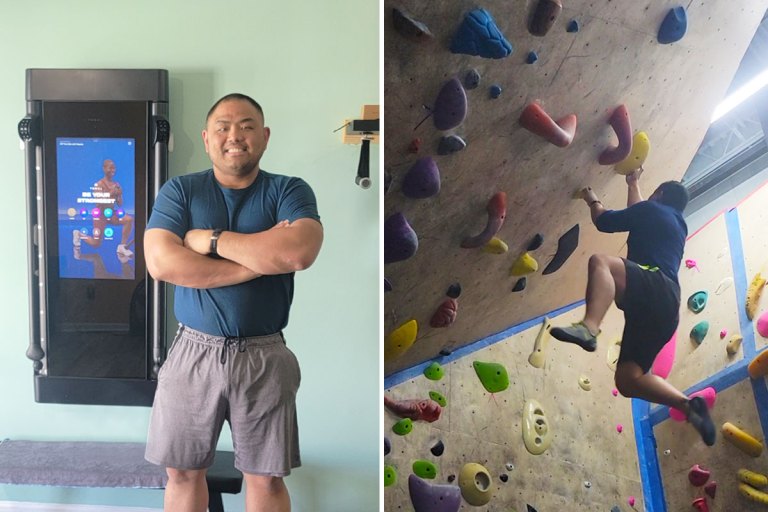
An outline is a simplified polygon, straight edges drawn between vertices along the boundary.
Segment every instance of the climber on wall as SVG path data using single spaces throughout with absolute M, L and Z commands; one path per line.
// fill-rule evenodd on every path
M 622 395 L 641 399 L 679 409 L 685 413 L 688 421 L 699 433 L 706 444 L 712 446 L 717 435 L 704 398 L 688 398 L 664 379 L 649 372 L 654 359 L 675 331 L 679 322 L 680 288 L 677 275 L 683 255 L 688 229 L 682 215 L 688 201 L 688 192 L 680 182 L 672 181 L 663 183 L 644 201 L 638 188 L 642 167 L 626 176 L 628 191 L 627 208 L 622 210 L 607 210 L 590 187 L 582 189 L 582 197 L 590 209 L 592 221 L 601 233 L 628 232 L 627 258 L 599 254 L 592 255 L 589 259 L 585 317 L 570 327 L 555 327 L 550 332 L 555 339 L 576 344 L 589 352 L 595 351 L 601 323 L 612 301 L 624 312 L 625 321 L 620 354 L 615 374 L 615 383 Z

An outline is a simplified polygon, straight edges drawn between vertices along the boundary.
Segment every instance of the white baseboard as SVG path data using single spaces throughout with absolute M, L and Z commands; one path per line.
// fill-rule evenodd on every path
M 0 501 L 0 511 L 6 512 L 157 512 L 163 509 L 130 507 L 105 506 L 101 505 L 57 504 L 36 503 L 28 502 L 20 502 Z

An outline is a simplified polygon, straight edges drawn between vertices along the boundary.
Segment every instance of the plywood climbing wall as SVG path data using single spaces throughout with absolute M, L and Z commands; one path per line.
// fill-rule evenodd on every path
M 442 350 L 452 350 L 583 298 L 587 258 L 594 253 L 621 254 L 624 236 L 599 234 L 590 224 L 588 209 L 572 197 L 573 192 L 590 184 L 609 208 L 620 208 L 627 202 L 624 178 L 596 161 L 601 152 L 618 141 L 607 119 L 618 105 L 627 106 L 633 131 L 646 131 L 652 143 L 641 185 L 647 197 L 660 182 L 682 177 L 709 124 L 711 113 L 722 97 L 767 6 L 768 0 L 753 0 L 737 3 L 724 0 L 696 0 L 685 4 L 690 25 L 682 41 L 661 45 L 656 38 L 661 22 L 676 2 L 619 2 L 608 0 L 569 0 L 544 38 L 531 35 L 526 27 L 537 2 L 490 0 L 479 4 L 456 1 L 385 0 L 385 171 L 391 182 L 385 194 L 385 217 L 402 213 L 417 235 L 418 249 L 412 257 L 385 265 L 385 274 L 393 289 L 385 295 L 384 329 L 387 333 L 411 318 L 419 323 L 418 340 L 408 352 L 384 364 L 387 375 L 434 358 Z M 515 52 L 503 59 L 489 59 L 450 52 L 451 41 L 468 13 L 479 6 L 488 11 Z M 480 74 L 479 86 L 466 91 L 468 112 L 462 124 L 448 131 L 437 129 L 432 118 L 419 124 L 430 111 L 443 84 L 454 77 L 463 82 L 470 69 Z M 579 121 L 572 144 L 560 148 L 520 127 L 518 120 L 523 109 L 536 99 L 554 119 L 574 113 Z M 463 239 L 482 232 L 488 220 L 487 203 L 499 191 L 507 194 L 506 217 L 497 235 L 508 244 L 508 252 L 496 255 L 459 247 Z M 403 180 L 415 162 L 424 156 L 433 158 L 439 170 L 440 188 L 438 194 L 416 200 L 403 194 Z M 543 246 L 531 252 L 540 269 L 527 276 L 527 286 L 522 292 L 511 292 L 517 279 L 509 276 L 510 267 L 537 233 L 544 236 Z M 462 286 L 456 320 L 450 327 L 430 328 L 429 321 L 453 282 Z M 576 225 L 580 226 L 579 247 L 556 273 L 541 275 L 557 250 L 559 237 Z M 432 36 L 411 37 L 396 30 L 390 16 L 396 7 L 427 27 Z M 439 156 L 439 140 L 446 135 L 459 135 L 466 143 L 464 150 Z M 573 19 L 580 24 L 577 33 L 565 30 Z M 534 64 L 525 63 L 531 50 L 539 56 Z M 494 84 L 502 89 L 495 99 L 489 90 Z

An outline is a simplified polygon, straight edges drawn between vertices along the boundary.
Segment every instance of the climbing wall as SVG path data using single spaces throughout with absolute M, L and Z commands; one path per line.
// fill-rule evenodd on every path
M 568 1 L 544 36 L 533 36 L 527 27 L 539 1 L 487 1 L 480 4 L 456 1 L 385 0 L 385 254 L 385 297 L 384 328 L 387 335 L 411 319 L 418 325 L 415 343 L 407 350 L 386 354 L 385 375 L 408 368 L 583 298 L 587 258 L 594 252 L 621 254 L 624 236 L 599 234 L 592 226 L 584 202 L 572 199 L 574 192 L 590 184 L 608 207 L 621 208 L 626 202 L 626 184 L 611 166 L 597 163 L 602 151 L 620 144 L 609 118 L 621 104 L 627 109 L 632 132 L 646 131 L 651 144 L 641 185 L 646 197 L 662 181 L 681 178 L 706 131 L 713 108 L 721 99 L 768 4 L 768 0 L 751 0 L 735 4 L 724 0 L 697 0 L 686 3 L 687 31 L 679 41 L 661 45 L 658 32 L 675 2 Z M 493 26 L 514 51 L 504 58 L 489 58 L 450 51 L 468 15 L 476 8 L 484 9 L 493 20 Z M 562 148 L 522 127 L 519 120 L 525 108 L 538 100 L 544 113 L 568 128 L 576 115 L 577 125 L 571 143 Z M 512 292 L 521 276 L 510 276 L 510 268 L 538 233 L 544 242 L 530 253 L 538 268 L 527 275 L 524 290 Z M 558 239 L 578 225 L 578 246 L 555 273 L 543 274 L 558 250 Z M 508 251 L 495 254 L 461 246 L 468 238 L 491 232 L 504 242 Z M 454 283 L 462 290 L 436 328 L 430 321 Z M 464 105 L 454 99 L 466 96 L 466 115 L 452 128 Z M 453 92 L 439 93 L 454 78 Z M 490 49 L 499 57 L 506 47 L 498 45 Z

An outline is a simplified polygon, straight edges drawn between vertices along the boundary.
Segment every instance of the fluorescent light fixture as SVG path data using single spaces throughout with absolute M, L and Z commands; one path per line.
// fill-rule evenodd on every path
M 743 86 L 723 100 L 714 111 L 710 122 L 713 123 L 755 94 L 768 84 L 768 69 L 763 71 Z

